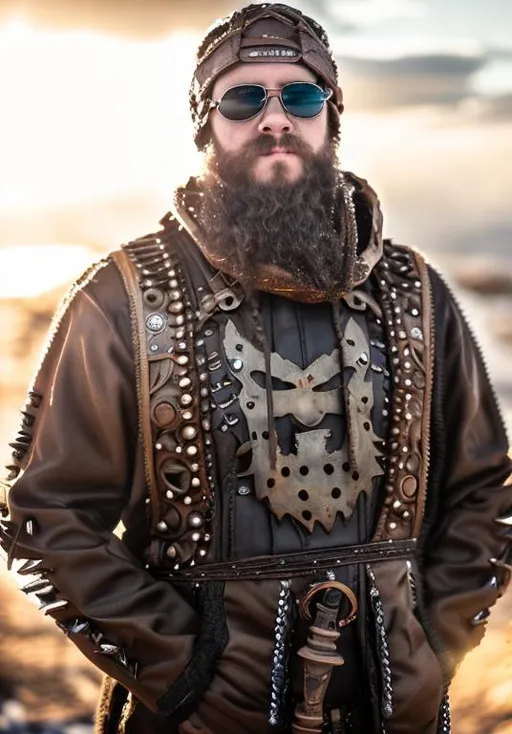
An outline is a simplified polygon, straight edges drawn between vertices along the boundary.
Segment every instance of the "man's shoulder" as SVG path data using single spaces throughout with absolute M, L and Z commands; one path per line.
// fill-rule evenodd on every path
M 80 294 L 93 299 L 100 305 L 114 305 L 121 300 L 125 300 L 127 287 L 120 264 L 123 259 L 130 264 L 137 279 L 144 274 L 137 256 L 142 253 L 152 257 L 154 252 L 159 249 L 165 250 L 172 245 L 173 233 L 177 228 L 173 224 L 172 214 L 168 213 L 160 221 L 161 228 L 153 232 L 132 239 L 106 252 L 104 256 L 92 262 L 90 266 L 82 273 L 72 285 L 65 300 L 72 300 Z
M 383 258 L 386 259 L 394 256 L 405 255 L 419 257 L 425 260 L 425 255 L 418 248 L 413 245 L 395 242 L 392 238 L 383 238 Z
M 458 300 L 454 294 L 453 288 L 447 275 L 439 270 L 438 266 L 431 261 L 429 256 L 413 245 L 398 243 L 386 238 L 383 242 L 383 251 L 382 262 L 385 268 L 390 268 L 395 272 L 395 276 L 399 278 L 402 267 L 406 271 L 408 265 L 407 261 L 421 263 L 422 267 L 418 271 L 421 283 L 431 294 L 434 318 L 437 324 L 440 320 L 444 323 L 450 320 L 455 315 L 460 318 L 462 312 Z
M 417 247 L 410 244 L 398 243 L 390 238 L 383 239 L 383 248 L 382 261 L 388 268 L 394 261 L 394 269 L 406 266 L 404 265 L 396 264 L 406 260 L 414 261 L 418 264 L 421 263 L 424 271 L 433 285 L 437 288 L 444 290 L 448 289 L 445 278 L 439 270 L 430 260 L 427 254 Z

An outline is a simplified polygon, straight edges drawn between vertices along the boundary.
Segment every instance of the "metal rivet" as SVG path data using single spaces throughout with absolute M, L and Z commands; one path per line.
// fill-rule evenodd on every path
M 197 446 L 193 445 L 191 445 L 186 448 L 186 453 L 190 456 L 194 456 L 198 453 L 198 449 Z
M 241 371 L 243 367 L 243 362 L 241 359 L 237 358 L 232 360 L 231 359 L 230 363 L 232 370 L 236 372 Z
M 204 520 L 203 516 L 199 513 L 194 512 L 189 515 L 188 519 L 188 523 L 191 527 L 198 528 L 202 526 L 204 522 Z
M 192 498 L 188 496 L 185 496 L 183 499 L 184 504 L 186 505 L 190 505 L 192 502 Z
M 241 485 L 236 490 L 238 495 L 242 496 L 246 496 L 250 494 L 251 494 L 251 490 L 249 486 L 245 485 Z
M 165 324 L 165 320 L 163 316 L 159 313 L 154 313 L 149 315 L 146 319 L 146 325 L 149 330 L 153 332 L 158 332 L 163 328 Z
M 187 393 L 185 393 L 180 397 L 180 401 L 181 405 L 185 406 L 189 406 L 193 401 L 193 398 L 191 394 Z
M 180 355 L 176 358 L 176 362 L 181 366 L 187 365 L 189 361 L 189 359 L 187 355 Z
M 174 314 L 181 314 L 184 309 L 184 304 L 180 301 L 175 301 L 171 303 L 169 307 L 169 311 Z
M 191 536 L 192 541 L 197 542 L 201 539 L 201 534 L 198 532 L 194 532 Z
M 190 425 L 184 427 L 182 431 L 182 435 L 185 440 L 191 440 L 195 438 L 197 434 L 197 430 L 194 426 Z
M 166 532 L 168 529 L 168 527 L 166 523 L 162 520 L 157 523 L 157 529 L 161 532 Z
M 191 380 L 189 377 L 185 377 L 179 380 L 179 387 L 183 389 L 189 387 L 191 384 Z
M 150 350 L 153 352 L 157 351 L 159 347 L 158 346 L 157 344 L 153 344 L 150 346 Z
M 170 558 L 174 559 L 177 555 L 177 551 L 174 545 L 172 545 L 167 548 L 166 555 Z

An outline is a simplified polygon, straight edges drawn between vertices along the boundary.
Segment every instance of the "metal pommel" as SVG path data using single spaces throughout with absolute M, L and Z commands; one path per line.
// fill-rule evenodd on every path
M 337 641 L 341 634 L 340 629 L 348 624 L 356 618 L 358 605 L 355 595 L 349 587 L 337 581 L 329 581 L 315 584 L 301 600 L 299 608 L 301 616 L 305 619 L 311 619 L 309 605 L 316 594 L 323 592 L 322 602 L 317 604 L 314 622 L 309 629 L 307 644 L 297 652 L 304 662 L 304 681 L 303 685 L 304 701 L 296 707 L 292 728 L 293 734 L 320 734 L 323 730 L 323 703 L 332 672 L 333 667 L 344 665 L 344 660 L 337 650 Z M 338 620 L 341 605 L 344 597 L 348 599 L 351 606 L 348 614 L 340 620 Z

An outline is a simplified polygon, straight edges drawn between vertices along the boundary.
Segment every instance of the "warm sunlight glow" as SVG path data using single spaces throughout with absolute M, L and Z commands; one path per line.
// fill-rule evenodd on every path
M 60 286 L 64 286 L 80 275 L 94 259 L 94 255 L 87 247 L 74 245 L 46 245 L 18 246 L 0 248 L 0 299 L 24 298 L 39 296 Z
M 132 191 L 168 191 L 196 165 L 197 156 L 192 140 L 188 106 L 188 88 L 197 40 L 192 34 L 178 33 L 161 40 L 137 41 L 108 37 L 89 30 L 59 32 L 36 29 L 19 18 L 0 27 L 0 68 L 9 71 L 0 75 L 0 95 L 3 111 L 0 121 L 0 211 L 69 202 Z

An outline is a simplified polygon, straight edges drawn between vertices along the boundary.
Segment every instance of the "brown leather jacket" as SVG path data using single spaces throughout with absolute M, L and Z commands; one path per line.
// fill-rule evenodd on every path
M 39 594 L 43 607 L 92 661 L 134 695 L 133 702 L 121 700 L 120 690 L 112 684 L 99 720 L 107 731 L 160 731 L 172 709 L 215 734 L 261 734 L 268 729 L 269 666 L 272 657 L 278 580 L 229 581 L 202 596 L 209 611 L 222 608 L 225 622 L 219 639 L 207 631 L 193 596 L 181 586 L 156 579 L 147 563 L 148 517 L 147 468 L 139 404 L 141 371 L 133 306 L 117 265 L 110 257 L 85 274 L 58 317 L 25 410 L 23 428 L 14 446 L 16 462 L 23 469 L 9 493 L 10 518 L 4 524 L 4 543 L 19 572 L 32 582 L 26 592 Z M 507 583 L 507 526 L 495 521 L 511 514 L 512 488 L 505 486 L 510 470 L 505 434 L 481 356 L 452 296 L 435 272 L 429 269 L 435 341 L 430 347 L 434 356 L 428 486 L 418 553 L 412 560 L 416 599 L 411 598 L 410 564 L 391 560 L 372 566 L 384 611 L 395 710 L 385 727 L 390 734 L 437 731 L 439 704 L 457 661 L 483 637 L 485 610 L 493 605 Z M 143 729 L 134 726 L 138 712 L 134 701 L 140 701 L 149 714 Z M 204 684 L 198 674 L 216 660 Z M 121 519 L 125 529 L 122 539 L 113 532 Z

